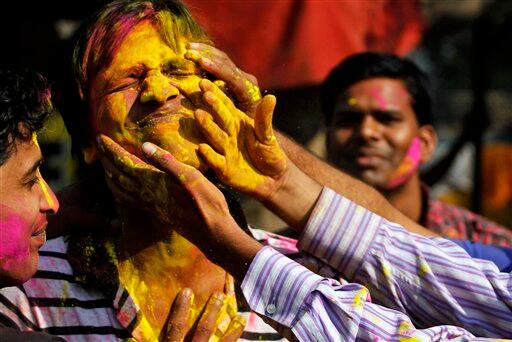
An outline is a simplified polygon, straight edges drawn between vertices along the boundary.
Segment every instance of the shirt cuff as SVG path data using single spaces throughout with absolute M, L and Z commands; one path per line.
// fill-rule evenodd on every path
M 381 227 L 385 221 L 382 217 L 338 194 L 330 188 L 324 187 L 299 241 L 298 248 L 326 261 L 330 266 L 343 273 L 346 278 L 352 279 L 371 248 Z
M 308 297 L 314 290 L 322 280 L 323 278 L 310 271 L 306 268 L 279 253 L 270 247 L 266 246 L 259 251 L 253 260 L 245 277 L 241 285 L 241 288 L 248 303 L 251 309 L 259 314 L 263 315 L 289 328 L 300 318 L 302 313 L 306 311 Z

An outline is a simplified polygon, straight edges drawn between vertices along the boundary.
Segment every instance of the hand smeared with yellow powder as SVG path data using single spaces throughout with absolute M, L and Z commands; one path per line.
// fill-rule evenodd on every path
M 261 199 L 266 199 L 276 191 L 283 181 L 288 170 L 286 156 L 279 145 L 272 129 L 272 118 L 276 100 L 274 96 L 270 95 L 265 96 L 257 106 L 254 119 L 237 109 L 231 100 L 214 84 L 207 80 L 201 80 L 200 87 L 204 92 L 203 99 L 211 108 L 210 113 L 200 109 L 196 110 L 195 115 L 199 126 L 210 144 L 199 144 L 199 152 L 223 182 L 239 191 L 243 192 Z

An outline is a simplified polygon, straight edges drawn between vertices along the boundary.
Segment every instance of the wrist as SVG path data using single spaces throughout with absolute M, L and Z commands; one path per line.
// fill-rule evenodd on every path
M 232 218 L 230 218 L 213 226 L 203 238 L 202 241 L 203 246 L 200 248 L 209 260 L 222 267 L 241 282 L 243 279 L 253 259 L 262 247 L 262 245 L 244 232 Z
M 313 208 L 322 190 L 322 186 L 313 179 L 304 173 L 294 164 L 288 160 L 289 165 L 287 174 L 284 177 L 282 182 L 276 191 L 270 196 L 262 202 L 265 206 L 286 222 L 293 228 L 301 232 L 306 223 Z

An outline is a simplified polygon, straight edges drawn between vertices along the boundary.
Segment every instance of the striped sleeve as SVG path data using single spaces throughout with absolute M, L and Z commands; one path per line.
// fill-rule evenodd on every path
M 490 262 L 472 258 L 462 249 L 451 241 L 440 238 L 428 238 L 410 233 L 399 225 L 390 222 L 325 187 L 299 242 L 299 248 L 320 258 L 339 271 L 350 281 L 364 284 L 371 292 L 375 302 L 390 308 L 406 313 L 418 327 L 423 327 L 444 324 L 456 325 L 465 329 L 478 336 L 497 337 L 512 337 L 512 278 L 510 273 L 500 273 L 496 266 Z
M 341 284 L 335 280 L 321 277 L 269 247 L 264 247 L 255 257 L 241 286 L 244 295 L 252 310 L 290 329 L 299 341 L 352 341 L 357 339 L 379 341 L 401 340 L 403 339 L 419 341 L 442 341 L 454 339 L 472 339 L 473 335 L 463 329 L 453 326 L 439 326 L 421 330 L 415 328 L 410 319 L 401 312 L 384 308 L 371 302 L 368 290 L 359 284 Z

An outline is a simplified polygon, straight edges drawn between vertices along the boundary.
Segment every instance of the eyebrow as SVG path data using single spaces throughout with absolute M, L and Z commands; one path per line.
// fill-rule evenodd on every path
M 31 166 L 29 170 L 27 170 L 23 176 L 23 178 L 27 178 L 28 177 L 36 171 L 44 162 L 44 158 L 42 157 L 41 157 Z

